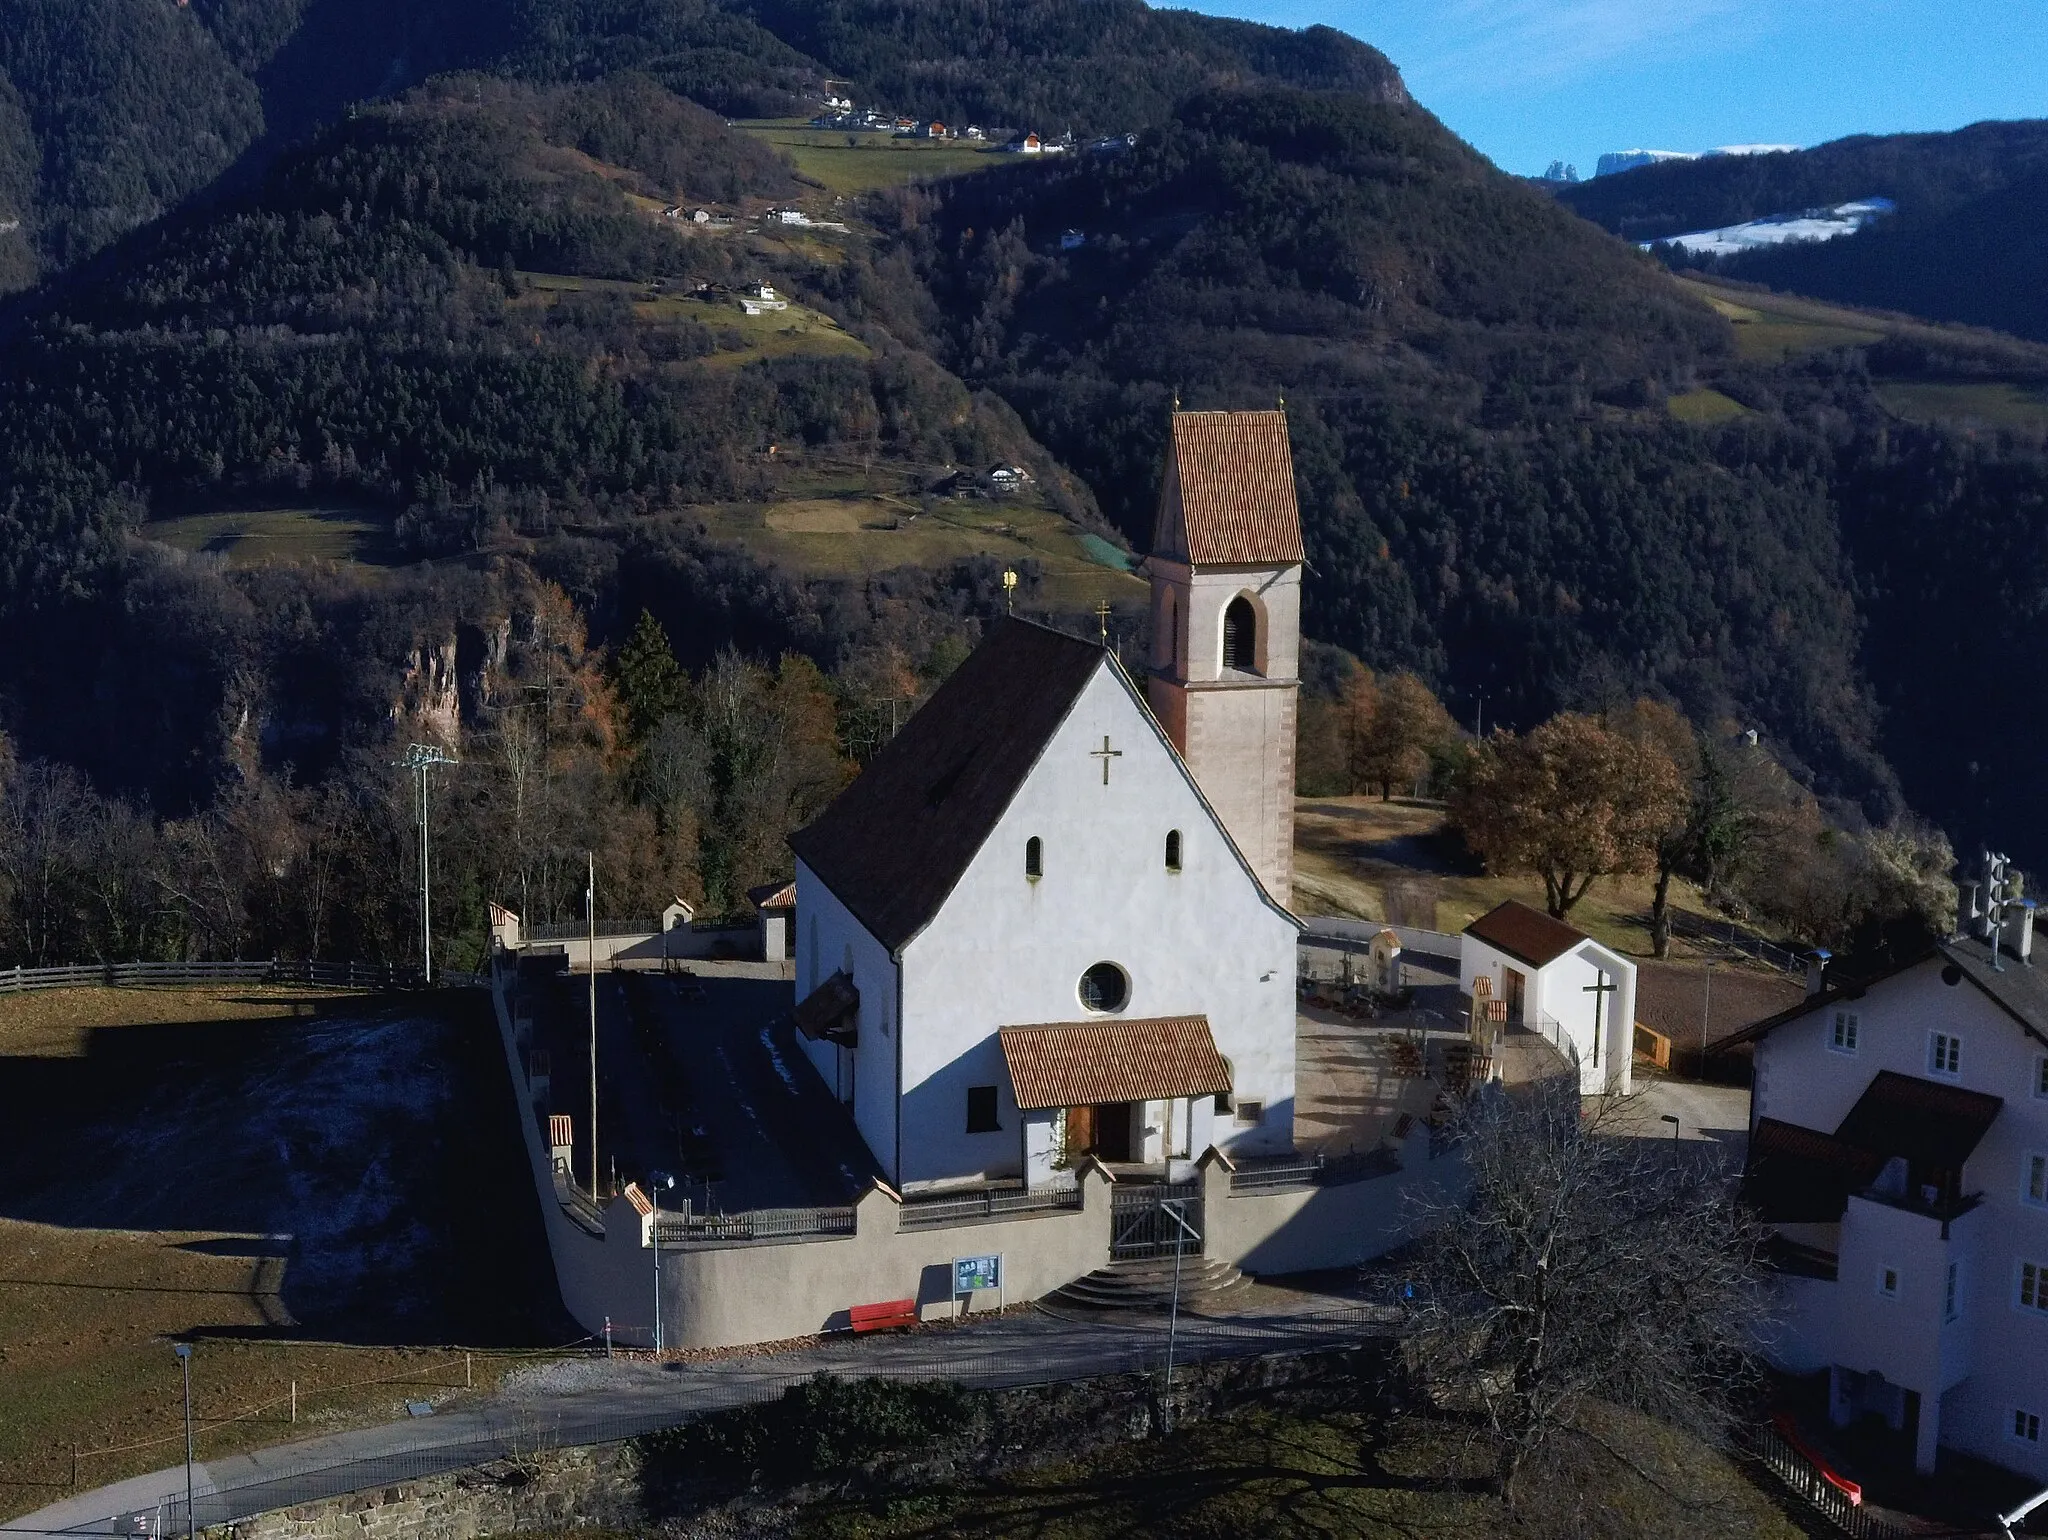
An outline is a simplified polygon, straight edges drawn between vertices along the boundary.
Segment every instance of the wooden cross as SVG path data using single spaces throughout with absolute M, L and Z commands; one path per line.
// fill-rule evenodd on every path
M 1594 993 L 1595 997 L 1595 1014 L 1593 1048 L 1593 1066 L 1599 1067 L 1602 1032 L 1602 1010 L 1605 995 L 1618 991 L 1618 985 L 1609 980 L 1604 970 L 1596 970 L 1597 983 L 1583 987 L 1582 992 Z
M 1103 784 L 1107 786 L 1110 782 L 1110 760 L 1117 757 L 1122 757 L 1122 751 L 1111 749 L 1109 736 L 1105 735 L 1103 739 L 1103 747 L 1099 750 L 1089 752 L 1091 757 L 1096 757 L 1102 761 Z

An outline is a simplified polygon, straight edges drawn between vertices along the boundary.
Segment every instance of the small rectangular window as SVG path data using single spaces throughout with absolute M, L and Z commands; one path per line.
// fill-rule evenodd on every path
M 2015 1408 L 2012 1417 L 2012 1436 L 2015 1440 L 2039 1444 L 2041 1419 L 2037 1413 Z
M 1830 1046 L 1834 1051 L 1848 1055 L 1857 1054 L 1860 1023 L 1858 1013 L 1838 1010 L 1834 1013 Z
M 2018 1280 L 2018 1306 L 2024 1309 L 2048 1313 L 2048 1263 L 2028 1261 L 2020 1264 Z
M 1943 1321 L 1950 1324 L 1958 1319 L 1960 1306 L 1959 1283 L 1959 1262 L 1951 1261 L 1947 1266 L 1945 1279 Z
M 1235 1105 L 1235 1120 L 1238 1125 L 1247 1126 L 1260 1124 L 1263 1120 L 1263 1102 L 1254 1100 L 1238 1100 Z
M 1960 1037 L 1946 1032 L 1935 1032 L 1930 1034 L 1929 1073 L 1946 1077 L 1956 1077 L 1960 1071 Z
M 2036 1069 L 2034 1087 L 2034 1094 L 2037 1098 L 2048 1099 L 2048 1056 L 2042 1056 L 2036 1059 Z
M 1213 1110 L 1217 1114 L 1230 1114 L 1233 1110 L 1233 1103 L 1232 1094 L 1227 1090 L 1215 1092 Z
M 2024 1195 L 2027 1202 L 2037 1205 L 2048 1205 L 2048 1156 L 2040 1153 L 2030 1153 L 2025 1157 L 2024 1172 Z
M 966 1132 L 971 1134 L 1001 1131 L 998 1116 L 998 1087 L 992 1086 L 969 1086 L 966 1095 Z
M 1877 1282 L 1877 1291 L 1881 1297 L 1897 1298 L 1899 1293 L 1899 1273 L 1895 1268 L 1884 1267 L 1879 1270 Z

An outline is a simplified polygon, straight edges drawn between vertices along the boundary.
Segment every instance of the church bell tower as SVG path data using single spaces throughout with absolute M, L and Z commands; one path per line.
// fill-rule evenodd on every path
M 1275 902 L 1291 906 L 1301 575 L 1304 556 L 1285 411 L 1176 412 L 1150 558 L 1152 647 L 1148 677 L 1149 704 L 1237 845 Z

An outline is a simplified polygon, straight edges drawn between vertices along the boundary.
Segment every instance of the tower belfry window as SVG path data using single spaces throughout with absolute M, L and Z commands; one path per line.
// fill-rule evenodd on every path
M 1227 668 L 1250 672 L 1256 669 L 1257 616 L 1250 599 L 1240 595 L 1229 602 L 1224 615 L 1223 664 Z

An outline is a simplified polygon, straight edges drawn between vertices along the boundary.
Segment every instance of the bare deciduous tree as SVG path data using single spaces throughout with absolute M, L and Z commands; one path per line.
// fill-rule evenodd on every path
M 1581 1104 L 1574 1079 L 1474 1099 L 1463 1116 L 1462 1149 L 1473 1179 L 1468 1197 L 1424 1198 L 1417 1259 L 1400 1292 L 1407 1366 L 1425 1398 L 1447 1411 L 1466 1414 L 1490 1450 L 1497 1487 L 1510 1504 L 1530 1463 L 1567 1438 L 1586 1437 L 1580 1415 L 1592 1399 L 1632 1407 L 1711 1442 L 1724 1436 L 1763 1317 L 1764 1292 L 1755 1261 L 1762 1231 L 1736 1199 L 1733 1179 L 1710 1159 L 1683 1159 L 1670 1141 L 1627 1135 L 1639 1109 L 1620 1097 Z

